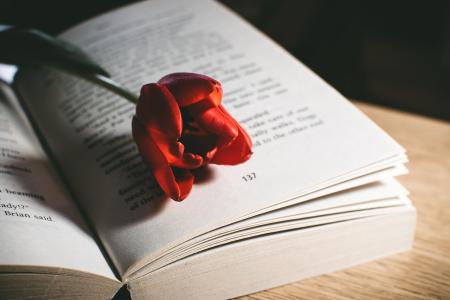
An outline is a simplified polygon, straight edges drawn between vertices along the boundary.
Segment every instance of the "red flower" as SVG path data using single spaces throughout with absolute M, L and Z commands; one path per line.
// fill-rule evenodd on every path
M 190 73 L 174 73 L 164 77 L 157 82 L 145 85 L 142 88 L 132 125 L 134 139 L 141 154 L 149 165 L 157 181 L 164 192 L 171 198 L 178 201 L 185 199 L 190 192 L 194 181 L 194 177 L 190 170 L 209 164 L 235 165 L 244 162 L 250 158 L 252 142 L 245 130 L 231 117 L 221 104 L 222 88 L 219 82 L 207 76 Z

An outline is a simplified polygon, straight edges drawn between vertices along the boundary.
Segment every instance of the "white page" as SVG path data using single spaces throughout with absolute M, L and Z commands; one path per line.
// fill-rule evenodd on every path
M 319 215 L 322 213 L 327 214 L 331 209 L 364 203 L 370 205 L 370 202 L 391 198 L 396 198 L 409 194 L 395 179 L 391 178 L 385 180 L 368 184 L 340 192 L 338 192 L 315 199 L 299 204 L 270 212 L 244 220 L 235 223 L 207 233 L 189 241 L 189 244 L 198 243 L 204 240 L 213 238 L 216 236 L 223 235 L 233 231 L 237 231 L 246 228 L 268 223 L 284 221 L 288 219 L 297 219 L 301 215 L 315 212 Z
M 195 185 L 189 198 L 181 203 L 153 198 L 152 193 L 158 193 L 132 142 L 130 124 L 134 108 L 124 100 L 82 81 L 55 73 L 39 72 L 22 73 L 19 85 L 26 100 L 40 95 L 38 100 L 27 102 L 80 201 L 95 224 L 103 241 L 116 265 L 122 273 L 145 256 L 155 255 L 187 239 L 263 208 L 274 205 L 299 195 L 301 191 L 402 153 L 403 149 L 334 90 L 283 50 L 215 2 L 201 0 L 181 2 L 156 0 L 136 4 L 88 21 L 63 34 L 63 38 L 79 45 L 109 70 L 117 81 L 137 92 L 142 84 L 155 81 L 167 73 L 179 71 L 198 72 L 213 76 L 222 81 L 225 93 L 223 104 L 239 120 L 252 136 L 255 144 L 253 157 L 245 164 L 234 167 L 209 167 L 210 179 Z M 257 179 L 246 183 L 241 177 L 255 172 Z M 125 153 L 109 163 L 106 158 L 121 152 Z
M 64 189 L 55 174 L 47 157 L 13 99 L 12 94 L 0 86 L 0 239 L 1 243 L 0 252 L 0 271 L 3 265 L 16 266 L 35 266 L 72 269 L 95 274 L 115 279 L 114 275 L 107 263 L 99 248 L 80 215 L 78 209 Z
M 304 229 L 310 227 L 348 221 L 358 218 L 391 214 L 396 211 L 404 210 L 412 206 L 408 203 L 409 199 L 392 198 L 354 206 L 347 210 L 343 209 L 329 209 L 330 215 L 317 216 L 314 212 L 303 218 L 295 219 L 284 222 L 274 223 L 246 229 L 241 231 L 230 233 L 191 247 L 183 251 L 177 252 L 170 255 L 159 260 L 154 261 L 145 268 L 138 269 L 138 271 L 129 275 L 130 280 L 146 275 L 168 265 L 189 257 L 194 254 L 220 246 L 228 246 L 233 243 L 246 239 L 252 238 L 256 239 L 263 235 L 278 233 L 289 230 L 294 230 Z
M 179 246 L 166 252 L 163 256 L 151 262 L 151 269 L 154 270 L 155 263 L 160 267 L 161 261 L 166 263 L 168 259 L 186 252 L 191 253 L 206 243 L 217 243 L 217 240 L 222 239 L 236 233 L 251 230 L 253 228 L 276 223 L 315 217 L 339 213 L 346 213 L 352 211 L 403 205 L 410 205 L 408 200 L 405 196 L 407 192 L 395 179 L 391 178 L 382 181 L 369 184 L 341 192 L 335 193 L 306 202 L 288 207 L 244 220 L 218 229 L 199 236 L 186 242 Z M 144 273 L 149 271 L 145 269 Z M 141 267 L 145 265 L 144 262 Z
M 399 165 L 395 164 L 387 168 L 380 169 L 375 171 L 371 169 L 371 172 L 364 175 L 360 176 L 331 185 L 324 188 L 318 189 L 311 192 L 305 193 L 287 201 L 281 203 L 255 212 L 244 216 L 239 219 L 240 220 L 255 216 L 278 209 L 297 204 L 326 195 L 356 187 L 370 183 L 406 174 L 408 172 L 405 166 L 401 164 Z
M 269 210 L 265 213 L 260 213 L 233 223 L 202 234 L 166 250 L 160 257 L 153 257 L 154 262 L 174 252 L 178 252 L 182 249 L 187 249 L 208 239 L 214 239 L 216 236 L 225 234 L 229 232 L 252 226 L 256 224 L 271 222 L 276 222 L 281 218 L 297 218 L 299 214 L 315 211 L 321 212 L 334 207 L 340 207 L 363 202 L 384 198 L 397 197 L 401 195 L 407 195 L 408 191 L 392 177 L 400 174 L 404 174 L 405 168 L 402 166 L 397 166 L 358 178 L 309 194 L 299 197 L 296 202 L 292 201 L 292 203 L 299 203 L 287 207 Z M 130 271 L 133 272 L 137 269 L 149 264 L 147 261 L 142 261 L 138 264 Z

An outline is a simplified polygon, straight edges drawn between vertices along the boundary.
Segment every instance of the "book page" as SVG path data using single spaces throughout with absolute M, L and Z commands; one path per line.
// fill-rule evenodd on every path
M 13 99 L 12 92 L 0 83 L 0 236 L 0 273 L 7 266 L 18 266 L 27 271 L 27 267 L 64 268 L 87 272 L 115 279 L 114 275 L 107 263 L 99 248 L 80 215 L 77 207 L 62 187 L 40 145 Z
M 54 71 L 37 70 L 20 73 L 19 88 L 82 206 L 91 218 L 112 258 L 122 273 L 145 257 L 156 256 L 166 249 L 201 233 L 226 224 L 240 217 L 301 195 L 342 176 L 399 155 L 404 150 L 334 90 L 290 55 L 242 20 L 216 2 L 201 0 L 180 2 L 155 0 L 136 4 L 93 19 L 78 26 L 63 34 L 63 38 L 78 45 L 109 71 L 120 84 L 137 93 L 143 84 L 156 81 L 166 74 L 174 72 L 196 72 L 211 76 L 222 82 L 224 91 L 223 105 L 248 131 L 254 142 L 254 155 L 246 164 L 230 167 L 210 166 L 199 174 L 190 197 L 180 204 L 164 197 L 137 151 L 131 135 L 131 121 L 135 107 L 121 98 L 89 83 Z

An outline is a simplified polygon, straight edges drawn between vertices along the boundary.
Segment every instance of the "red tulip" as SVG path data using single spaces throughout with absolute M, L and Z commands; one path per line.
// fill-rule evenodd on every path
M 208 164 L 236 165 L 244 162 L 250 158 L 252 143 L 250 138 L 243 128 L 229 114 L 221 104 L 222 88 L 219 82 L 207 76 L 190 73 L 174 73 L 164 77 L 157 82 L 145 85 L 142 88 L 132 125 L 134 139 L 141 154 L 150 166 L 154 176 L 162 189 L 169 197 L 177 201 L 185 199 L 190 193 L 194 180 L 192 170 Z

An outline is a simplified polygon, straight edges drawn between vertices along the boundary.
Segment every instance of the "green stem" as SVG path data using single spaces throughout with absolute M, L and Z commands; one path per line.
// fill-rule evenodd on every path
M 83 76 L 84 78 L 105 88 L 118 95 L 123 97 L 132 103 L 136 105 L 138 101 L 138 95 L 129 91 L 125 89 L 112 79 L 102 75 L 98 74 L 92 74 L 94 75 L 87 76 Z
M 76 70 L 70 69 L 63 66 L 55 65 L 49 65 L 47 66 L 52 67 L 58 70 L 74 76 L 82 78 L 95 84 L 101 86 L 114 93 L 124 98 L 130 102 L 136 105 L 138 101 L 139 95 L 132 92 L 120 86 L 117 82 L 110 78 L 100 74 L 96 73 L 86 73 L 80 72 Z

